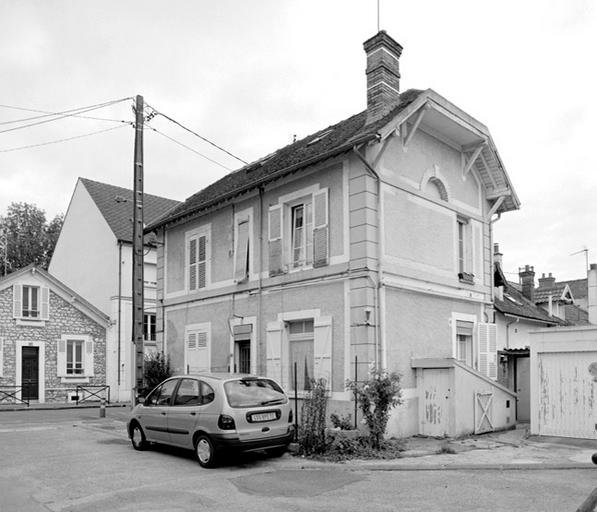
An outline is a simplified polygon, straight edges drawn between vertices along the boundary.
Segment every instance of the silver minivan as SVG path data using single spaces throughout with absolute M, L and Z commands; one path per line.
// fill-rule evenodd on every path
M 137 450 L 143 450 L 151 443 L 161 443 L 195 450 L 199 464 L 203 467 L 213 467 L 224 452 L 231 451 L 241 452 L 263 450 L 273 455 L 282 455 L 294 437 L 293 415 L 288 398 L 280 386 L 273 379 L 243 374 L 215 374 L 185 375 L 169 378 L 156 387 L 144 400 L 132 409 L 127 428 L 133 447 Z

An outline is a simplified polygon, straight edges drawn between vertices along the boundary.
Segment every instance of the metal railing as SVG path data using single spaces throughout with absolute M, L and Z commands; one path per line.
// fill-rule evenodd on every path
M 110 385 L 96 386 L 92 386 L 88 385 L 84 386 L 77 384 L 75 392 L 76 393 L 74 398 L 76 402 L 76 406 L 83 402 L 88 401 L 94 398 L 100 401 L 104 398 L 109 405 L 110 402 Z M 85 397 L 85 392 L 87 394 Z M 99 394 L 103 393 L 103 395 Z
M 0 406 L 4 403 L 14 403 L 12 404 L 21 403 L 26 404 L 29 408 L 29 399 L 23 399 L 17 395 L 22 392 L 24 386 L 0 386 Z

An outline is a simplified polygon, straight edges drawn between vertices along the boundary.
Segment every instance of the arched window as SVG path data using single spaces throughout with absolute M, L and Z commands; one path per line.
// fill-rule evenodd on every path
M 427 182 L 425 189 L 425 193 L 439 200 L 448 201 L 448 196 L 446 188 L 442 181 L 436 177 L 431 177 Z

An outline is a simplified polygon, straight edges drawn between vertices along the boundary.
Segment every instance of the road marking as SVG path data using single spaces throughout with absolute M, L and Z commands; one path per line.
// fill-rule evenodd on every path
M 27 427 L 5 428 L 0 428 L 0 433 L 7 433 L 26 432 L 39 431 L 50 430 L 54 430 L 60 428 L 57 426 L 41 426 L 37 427 Z

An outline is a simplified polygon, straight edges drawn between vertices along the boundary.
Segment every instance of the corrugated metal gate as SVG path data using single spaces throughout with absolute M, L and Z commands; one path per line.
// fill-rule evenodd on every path
M 538 419 L 539 435 L 546 435 L 597 439 L 597 417 L 595 413 L 597 406 L 597 393 L 595 387 L 597 386 L 588 370 L 591 363 L 597 361 L 597 352 L 582 351 L 584 352 L 545 352 L 537 354 L 539 386 L 538 391 Z

